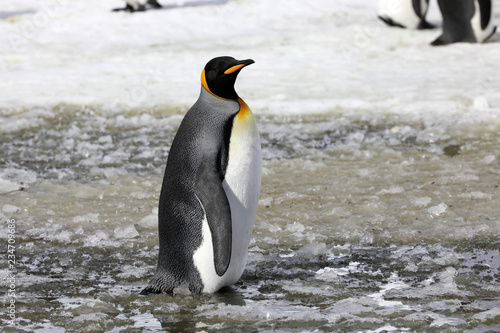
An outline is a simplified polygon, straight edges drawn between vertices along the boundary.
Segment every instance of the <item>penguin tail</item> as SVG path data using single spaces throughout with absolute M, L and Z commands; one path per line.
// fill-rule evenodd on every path
M 379 19 L 383 21 L 383 22 L 389 26 L 394 27 L 402 28 L 405 29 L 406 27 L 399 23 L 393 20 L 392 18 L 384 16 L 378 16 Z
M 491 34 L 487 36 L 483 41 L 484 42 L 491 38 L 496 32 L 497 28 L 498 27 L 494 26 L 491 33 L 489 33 Z

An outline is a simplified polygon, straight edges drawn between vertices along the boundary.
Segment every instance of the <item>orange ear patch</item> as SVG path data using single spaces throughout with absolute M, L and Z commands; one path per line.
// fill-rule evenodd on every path
M 206 81 L 205 70 L 203 69 L 201 76 L 201 81 L 203 86 L 206 90 L 212 94 L 213 94 L 210 90 Z

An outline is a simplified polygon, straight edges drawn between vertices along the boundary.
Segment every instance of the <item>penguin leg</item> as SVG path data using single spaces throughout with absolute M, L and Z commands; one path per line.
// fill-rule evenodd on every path
M 138 7 L 136 11 L 146 11 L 146 9 L 145 5 L 141 5 L 143 4 L 139 5 L 138 6 Z
M 421 30 L 424 29 L 431 29 L 435 28 L 433 25 L 426 21 L 426 16 L 428 11 L 429 1 L 430 0 L 425 0 L 425 4 L 420 0 L 412 0 L 412 5 L 415 12 L 420 19 L 420 21 L 417 27 L 417 29 Z
M 445 45 L 457 42 L 468 42 L 475 43 L 476 39 L 470 22 L 473 16 L 475 9 L 474 4 L 474 0 L 463 0 L 459 1 L 453 0 L 438 0 L 438 4 L 443 17 L 443 30 L 441 35 L 430 44 L 434 46 L 438 46 Z

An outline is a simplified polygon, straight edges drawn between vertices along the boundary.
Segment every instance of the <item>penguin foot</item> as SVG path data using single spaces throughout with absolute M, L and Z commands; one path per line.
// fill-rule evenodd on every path
M 144 296 L 146 296 L 150 294 L 160 294 L 162 293 L 173 294 L 173 290 L 162 291 L 162 290 L 151 287 L 147 286 L 149 287 L 144 288 L 139 294 L 139 295 Z
M 431 43 L 432 46 L 441 46 L 448 45 L 452 43 L 451 41 L 447 40 L 441 36 L 440 36 L 432 42 Z
M 150 281 L 147 287 L 140 292 L 140 295 L 167 293 L 172 294 L 174 289 L 180 285 L 180 282 L 176 280 L 173 276 L 167 273 L 163 272 L 156 272 Z
M 454 43 L 476 43 L 478 42 L 472 34 L 472 36 L 468 35 L 460 36 L 450 36 L 449 34 L 443 33 L 444 34 L 440 35 L 437 39 L 432 42 L 431 43 L 432 46 L 439 46 L 448 45 Z
M 198 285 L 194 285 L 190 284 L 189 286 L 189 290 L 193 293 L 197 294 L 201 294 L 203 291 L 203 286 Z

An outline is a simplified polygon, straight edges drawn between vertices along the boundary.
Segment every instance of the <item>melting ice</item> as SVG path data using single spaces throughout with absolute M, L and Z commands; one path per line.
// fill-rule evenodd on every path
M 376 5 L 359 0 L 300 2 L 255 0 L 164 2 L 166 9 L 133 14 L 109 11 L 124 4 L 119 0 L 73 2 L 28 0 L 0 3 L 0 74 L 0 195 L 1 241 L 7 245 L 7 220 L 16 220 L 17 297 L 16 329 L 39 332 L 168 331 L 275 331 L 280 332 L 345 331 L 349 332 L 452 331 L 486 332 L 500 329 L 500 266 L 499 259 L 500 209 L 500 86 L 497 35 L 484 45 L 459 44 L 438 48 L 428 46 L 440 30 L 418 31 L 386 28 L 376 20 Z M 183 115 L 198 97 L 200 72 L 207 60 L 222 54 L 255 59 L 256 64 L 239 78 L 236 89 L 256 114 L 261 134 L 264 156 L 263 186 L 246 270 L 238 285 L 214 295 L 195 296 L 182 289 L 176 295 L 137 296 L 155 270 L 158 247 L 156 214 L 162 175 L 171 142 Z M 433 2 L 428 20 L 440 25 L 438 6 Z M 0 272 L 3 282 L 10 273 L 4 255 Z M 5 305 L 9 296 L 1 294 Z

